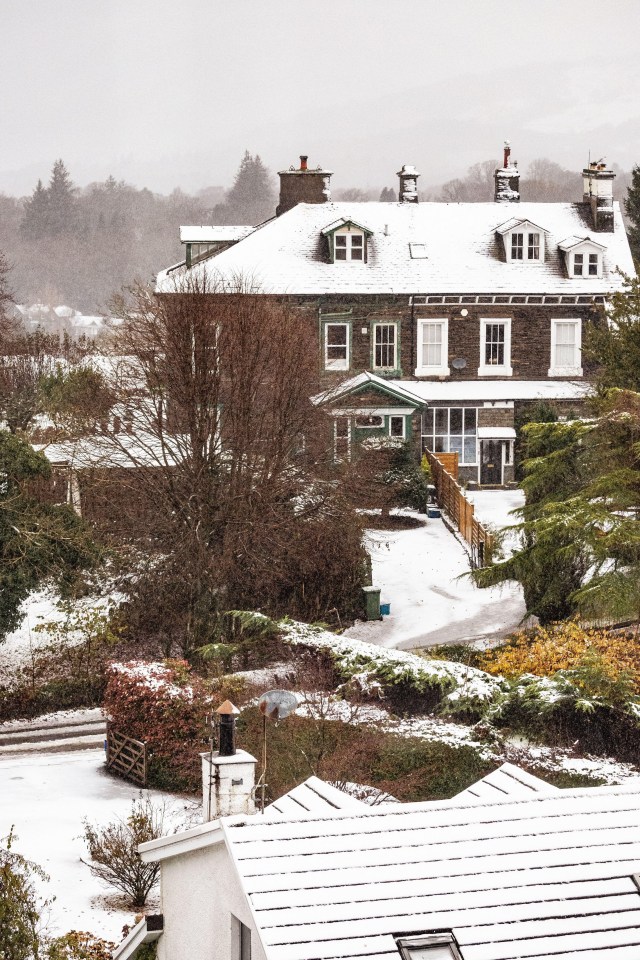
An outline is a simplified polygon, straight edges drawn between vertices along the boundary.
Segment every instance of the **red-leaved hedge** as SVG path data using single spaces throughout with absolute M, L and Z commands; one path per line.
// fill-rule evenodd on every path
M 110 664 L 104 700 L 104 709 L 114 727 L 121 733 L 147 743 L 150 754 L 149 769 L 149 785 L 169 789 L 197 791 L 199 787 L 201 774 L 198 754 L 207 749 L 209 733 L 206 717 L 217 705 L 211 686 L 191 671 L 190 666 L 183 660 L 167 660 L 161 663 L 134 661 Z

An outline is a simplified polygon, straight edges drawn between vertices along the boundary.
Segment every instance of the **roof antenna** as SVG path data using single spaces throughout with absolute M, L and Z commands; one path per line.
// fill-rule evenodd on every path
M 299 704 L 297 696 L 289 690 L 271 690 L 263 694 L 258 701 L 258 707 L 263 716 L 262 759 L 262 772 L 255 789 L 256 794 L 260 791 L 260 812 L 264 814 L 266 797 L 267 751 L 267 718 L 277 721 L 284 719 L 297 709 Z

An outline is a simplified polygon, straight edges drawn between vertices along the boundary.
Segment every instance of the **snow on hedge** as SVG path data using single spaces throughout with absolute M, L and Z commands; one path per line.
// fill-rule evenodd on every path
M 178 685 L 174 682 L 175 676 L 175 667 L 161 662 L 149 662 L 137 660 L 125 663 L 117 662 L 112 662 L 108 668 L 112 673 L 121 674 L 153 692 L 161 692 L 171 698 L 177 698 L 185 700 L 192 700 L 194 696 L 193 688 L 190 684 Z
M 365 642 L 337 635 L 323 629 L 298 622 L 282 622 L 280 627 L 284 641 L 292 645 L 321 650 L 331 656 L 340 674 L 347 679 L 355 681 L 363 689 L 368 691 L 385 686 L 405 684 L 420 693 L 436 688 L 442 692 L 444 709 L 451 712 L 484 706 L 495 699 L 505 688 L 504 680 L 467 665 L 449 661 L 429 660 L 408 652 L 384 648 Z

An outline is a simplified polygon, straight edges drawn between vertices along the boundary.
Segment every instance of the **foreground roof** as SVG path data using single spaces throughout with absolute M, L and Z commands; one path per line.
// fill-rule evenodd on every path
M 396 937 L 452 929 L 465 960 L 511 960 L 522 957 L 552 960 L 637 960 L 640 955 L 640 893 L 631 875 L 640 871 L 640 792 L 636 785 L 561 791 L 531 792 L 529 797 L 491 802 L 477 798 L 425 804 L 397 804 L 272 823 L 258 818 L 220 823 L 245 889 L 269 960 L 331 960 L 341 958 L 399 960 Z
M 335 202 L 320 204 L 300 204 L 257 229 L 231 247 L 191 268 L 193 275 L 213 286 L 228 283 L 235 289 L 240 276 L 262 293 L 308 295 L 354 293 L 424 294 L 429 293 L 517 293 L 600 294 L 623 288 L 620 270 L 633 276 L 634 268 L 618 202 L 614 204 L 614 232 L 595 234 L 599 243 L 605 244 L 603 278 L 568 277 L 560 244 L 569 238 L 594 237 L 589 204 L 579 203 L 519 203 L 510 211 L 502 203 L 361 203 Z M 517 218 L 539 225 L 545 232 L 545 263 L 505 262 L 503 239 L 497 233 L 509 212 L 517 213 Z M 329 263 L 323 231 L 341 220 L 365 225 L 369 231 L 367 263 Z M 186 269 L 183 265 L 158 274 L 157 289 L 171 292 L 184 280 Z M 412 257 L 409 244 L 423 244 L 423 254 L 418 259 Z

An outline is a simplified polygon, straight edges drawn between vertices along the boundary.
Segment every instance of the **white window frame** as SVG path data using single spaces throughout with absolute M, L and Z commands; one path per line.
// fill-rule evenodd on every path
M 512 376 L 513 370 L 511 363 L 511 331 L 512 319 L 504 317 L 496 317 L 494 318 L 480 318 L 480 362 L 478 370 L 478 376 L 486 377 L 489 376 Z M 485 358 L 487 327 L 496 324 L 503 324 L 505 329 L 504 340 L 504 363 L 501 365 L 487 364 Z
M 398 324 L 391 321 L 381 321 L 373 324 L 373 350 L 372 363 L 373 369 L 380 370 L 398 370 Z M 394 361 L 392 365 L 380 365 L 376 364 L 377 331 L 384 327 L 393 328 L 394 332 L 394 336 L 393 351 Z
M 334 262 L 339 263 L 349 263 L 363 264 L 366 260 L 366 247 L 367 239 L 364 231 L 346 226 L 335 230 L 333 237 L 333 246 Z M 336 241 L 338 237 L 345 237 L 345 246 L 340 249 L 345 251 L 345 257 L 338 258 L 338 246 Z M 361 238 L 361 246 L 353 244 L 353 237 Z M 361 251 L 361 257 L 353 257 L 354 250 Z
M 429 405 L 433 413 L 433 429 L 431 433 L 423 433 L 424 418 L 428 413 L 424 410 L 421 428 L 421 440 L 423 444 L 427 441 L 430 451 L 437 455 L 435 448 L 435 437 L 440 436 L 447 436 L 447 450 L 437 452 L 456 452 L 451 450 L 451 409 L 462 409 L 462 432 L 453 434 L 454 438 L 460 436 L 462 443 L 462 452 L 459 456 L 459 466 L 474 467 L 479 466 L 480 461 L 479 452 L 479 439 L 478 434 L 479 408 L 474 406 L 458 407 L 454 405 L 446 405 L 440 404 Z M 475 434 L 466 434 L 464 428 L 465 410 L 475 410 Z M 447 410 L 447 432 L 443 433 L 437 430 L 437 410 Z M 466 459 L 465 450 L 465 441 L 473 436 L 474 443 L 474 458 L 471 462 Z
M 505 249 L 507 261 L 520 264 L 540 264 L 544 263 L 545 257 L 545 235 L 543 230 L 539 229 L 535 229 L 531 226 L 524 223 L 515 227 L 505 235 Z M 513 257 L 514 250 L 513 239 L 515 235 L 522 235 L 522 245 L 518 248 L 522 250 L 522 258 Z M 538 257 L 529 257 L 529 251 L 536 246 L 538 250 Z M 532 238 L 537 236 L 538 240 L 537 245 L 533 245 Z
M 419 318 L 417 321 L 417 366 L 415 370 L 415 376 L 450 376 L 450 369 L 448 365 L 448 318 L 441 318 Z M 442 345 L 441 364 L 437 365 L 425 365 L 423 355 L 423 331 L 425 326 L 438 324 L 442 326 Z
M 328 321 L 323 324 L 323 335 L 324 369 L 328 371 L 347 371 L 350 369 L 351 349 L 350 323 L 339 321 Z M 345 358 L 341 358 L 333 359 L 329 358 L 329 352 L 328 331 L 329 327 L 344 327 L 346 334 L 346 353 Z M 333 345 L 334 347 L 339 345 Z
M 582 323 L 581 319 L 577 318 L 552 318 L 550 331 L 551 337 L 550 351 L 551 363 L 548 372 L 548 376 L 553 377 L 582 377 L 583 373 L 583 369 L 581 363 L 581 347 L 582 337 L 581 333 Z M 559 324 L 573 324 L 576 330 L 575 347 L 575 357 L 577 364 L 570 366 L 559 366 L 557 360 L 557 328 Z
M 578 280 L 602 278 L 603 268 L 603 261 L 602 250 L 595 249 L 591 244 L 586 243 L 570 251 L 569 260 L 569 275 L 571 279 L 578 279 Z M 589 273 L 589 262 L 590 256 L 597 256 L 595 273 Z M 582 273 L 576 273 L 576 264 L 575 259 L 576 255 L 582 256 Z
M 232 913 L 231 915 L 231 957 L 235 960 L 251 960 L 252 948 L 252 936 L 251 929 Z

